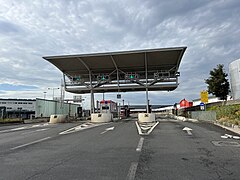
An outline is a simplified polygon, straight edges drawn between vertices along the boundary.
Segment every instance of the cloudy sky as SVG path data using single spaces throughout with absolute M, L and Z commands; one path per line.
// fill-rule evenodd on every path
M 51 55 L 74 54 L 129 50 L 183 46 L 188 47 L 180 66 L 180 85 L 174 92 L 150 92 L 149 98 L 152 104 L 172 104 L 184 98 L 190 100 L 199 98 L 199 91 L 207 89 L 204 81 L 209 75 L 209 71 L 219 64 L 224 64 L 227 73 L 229 63 L 240 58 L 240 0 L 130 0 L 33 0 L 0 0 L 0 98 L 43 98 L 43 92 L 47 92 L 47 98 L 52 98 L 52 91 L 46 89 L 50 87 L 59 87 L 62 76 L 60 71 L 41 57 Z M 132 104 L 144 104 L 143 92 L 136 93 L 123 93 L 124 100 Z M 112 93 L 104 95 L 108 99 L 116 99 L 116 94 Z M 82 95 L 87 98 L 85 106 L 89 104 L 88 95 Z M 94 99 L 102 99 L 100 93 Z M 60 92 L 56 90 L 55 94 L 59 96 Z M 72 94 L 67 94 L 67 97 L 72 97 Z

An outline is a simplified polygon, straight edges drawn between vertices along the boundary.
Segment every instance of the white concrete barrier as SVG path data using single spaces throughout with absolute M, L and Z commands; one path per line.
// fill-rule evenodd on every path
M 140 123 L 151 122 L 155 122 L 156 120 L 155 114 L 153 113 L 139 113 L 138 116 L 138 120 Z
M 48 122 L 52 124 L 59 123 L 63 123 L 68 121 L 68 115 L 56 114 L 50 116 L 50 121 Z
M 98 123 L 108 122 L 112 121 L 113 117 L 112 113 L 95 113 L 91 114 L 91 122 Z

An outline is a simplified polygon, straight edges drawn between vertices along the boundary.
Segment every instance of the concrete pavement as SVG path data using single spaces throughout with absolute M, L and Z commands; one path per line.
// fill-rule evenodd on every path
M 126 179 L 130 180 L 137 179 L 237 179 L 240 177 L 239 169 L 240 165 L 239 146 L 240 140 L 226 139 L 221 139 L 221 135 L 231 132 L 207 123 L 182 122 L 169 119 L 165 119 L 159 123 L 150 135 L 141 137 L 138 132 L 134 121 L 122 121 L 95 126 L 90 124 L 74 123 L 69 123 L 52 125 L 36 124 L 40 126 L 27 125 L 15 126 L 8 128 L 0 128 L 0 179 L 80 179 L 105 179 L 120 179 L 118 180 Z M 66 134 L 60 133 L 73 128 L 76 131 Z M 190 134 L 183 130 L 184 126 L 192 129 Z

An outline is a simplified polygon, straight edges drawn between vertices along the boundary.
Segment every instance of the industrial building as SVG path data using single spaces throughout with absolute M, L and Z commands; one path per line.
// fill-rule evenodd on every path
M 43 117 L 47 118 L 51 116 L 49 115 L 56 114 L 65 114 L 71 116 L 78 117 L 82 115 L 82 107 L 78 104 L 66 103 L 62 103 L 58 101 L 52 100 L 40 99 L 36 98 L 38 99 L 0 99 L 0 117 L 3 118 L 18 118 L 29 119 L 34 117 L 37 118 Z

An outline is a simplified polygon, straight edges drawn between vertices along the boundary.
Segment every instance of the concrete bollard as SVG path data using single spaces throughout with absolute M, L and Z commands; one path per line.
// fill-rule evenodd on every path
M 138 120 L 140 123 L 155 122 L 156 120 L 155 114 L 153 113 L 139 113 L 138 116 Z
M 112 113 L 94 113 L 92 114 L 91 115 L 91 122 L 96 123 L 100 123 L 109 122 L 113 120 L 113 116 Z
M 48 122 L 52 124 L 59 123 L 63 123 L 68 121 L 68 115 L 56 114 L 50 116 L 50 121 Z

